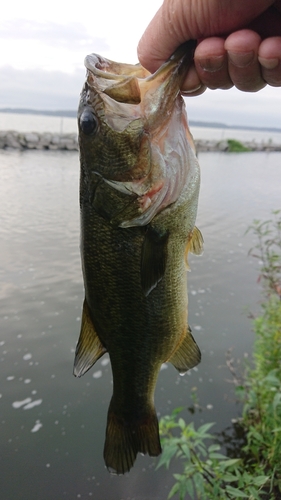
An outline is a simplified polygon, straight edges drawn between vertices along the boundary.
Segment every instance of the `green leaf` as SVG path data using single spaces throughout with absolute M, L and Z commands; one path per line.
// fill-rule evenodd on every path
M 233 482 L 237 482 L 237 476 L 233 474 L 227 473 L 226 472 L 223 476 L 223 481 L 228 483 Z
M 232 467 L 238 465 L 241 461 L 241 459 L 228 459 L 226 460 L 222 460 L 220 463 L 220 464 L 223 468 L 227 468 Z
M 161 456 L 159 461 L 157 465 L 157 469 L 164 465 L 165 465 L 168 470 L 168 466 L 169 467 L 171 459 L 174 457 L 178 450 L 178 447 L 175 443 L 169 445 L 165 445 Z
M 228 485 L 226 487 L 226 491 L 232 495 L 236 495 L 232 498 L 236 499 L 237 498 L 249 498 L 247 494 L 239 490 L 238 489 Z
M 202 474 L 198 472 L 194 474 L 193 478 L 196 491 L 196 492 L 200 499 L 200 495 L 204 494 L 205 487 L 205 479 L 204 479 Z
M 172 412 L 172 416 L 176 416 L 177 415 L 184 410 L 184 407 L 179 407 L 175 408 Z
M 219 444 L 213 444 L 209 446 L 208 449 L 209 453 L 216 451 L 217 451 L 222 448 L 221 447 Z
M 185 422 L 183 418 L 179 418 L 178 422 L 178 426 L 180 427 L 183 432 L 186 427 L 187 427 Z
M 190 448 L 188 444 L 185 443 L 181 445 L 181 449 L 183 453 L 185 456 L 184 458 L 188 460 L 190 460 Z
M 180 485 L 179 483 L 175 483 L 171 490 L 170 491 L 168 496 L 168 500 L 173 496 L 179 491 Z
M 192 479 L 188 479 L 186 482 L 186 486 L 187 492 L 191 498 L 194 498 L 195 494 L 194 487 Z
M 262 475 L 253 478 L 253 484 L 254 484 L 259 487 L 263 486 L 267 483 L 266 482 L 270 480 L 270 476 L 262 476 Z
M 215 452 L 213 453 L 209 453 L 210 460 L 211 459 L 224 459 L 226 458 L 225 455 L 224 455 L 220 453 Z
M 281 405 L 281 393 L 279 392 L 280 393 L 276 393 L 274 397 L 273 404 L 273 408 L 275 412 L 277 407 L 277 406 Z M 279 382 L 280 384 L 280 381 Z
M 206 433 L 209 429 L 215 425 L 215 423 L 207 423 L 205 424 L 204 424 L 198 428 L 197 432 L 202 436 L 202 435 L 206 434 Z
M 174 475 L 173 473 L 173 477 L 178 481 L 182 480 L 183 476 L 184 475 L 180 474 L 175 473 Z

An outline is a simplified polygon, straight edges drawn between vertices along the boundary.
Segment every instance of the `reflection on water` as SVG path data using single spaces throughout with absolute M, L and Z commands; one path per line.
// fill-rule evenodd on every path
M 0 238 L 1 245 L 0 350 L 1 384 L 0 391 L 1 425 L 1 500 L 54 500 L 84 498 L 99 500 L 164 500 L 173 484 L 172 471 L 154 470 L 155 459 L 139 456 L 133 470 L 126 477 L 111 477 L 105 469 L 102 456 L 107 409 L 112 390 L 112 380 L 109 360 L 106 355 L 80 380 L 72 376 L 73 355 L 79 330 L 83 290 L 79 255 L 78 154 L 65 152 L 5 152 L 0 152 L 1 183 L 0 188 L 1 209 Z M 252 236 L 244 233 L 253 220 L 268 218 L 271 210 L 279 208 L 281 184 L 280 153 L 250 153 L 237 155 L 202 153 L 199 158 L 202 169 L 202 183 L 197 224 L 204 236 L 205 251 L 202 257 L 189 259 L 192 271 L 188 276 L 190 324 L 203 355 L 202 364 L 182 378 L 170 364 L 164 365 L 160 373 L 156 393 L 156 407 L 160 416 L 179 406 L 191 407 L 191 390 L 196 387 L 203 411 L 192 415 L 186 411 L 185 420 L 194 418 L 196 422 L 217 421 L 216 431 L 226 428 L 238 413 L 231 385 L 225 382 L 230 376 L 225 366 L 225 352 L 232 346 L 234 356 L 241 358 L 250 351 L 253 337 L 247 311 L 258 311 L 257 263 L 246 254 L 253 243 Z

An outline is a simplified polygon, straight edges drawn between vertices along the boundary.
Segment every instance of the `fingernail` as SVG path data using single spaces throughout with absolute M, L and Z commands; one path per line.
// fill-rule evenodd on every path
M 224 57 L 225 56 L 215 56 L 211 58 L 197 60 L 200 66 L 204 71 L 211 72 L 215 72 L 219 70 L 223 67 Z
M 243 53 L 239 52 L 239 53 L 232 52 L 228 52 L 228 55 L 230 60 L 235 66 L 243 68 L 248 66 L 253 62 L 254 58 L 254 51 L 250 51 L 252 52 L 247 52 Z
M 202 85 L 201 83 L 199 86 L 198 84 L 198 86 L 191 89 L 186 90 L 188 89 L 186 89 L 181 91 L 181 93 L 184 97 L 184 95 L 188 95 L 197 91 L 200 89 L 201 89 Z
M 259 63 L 266 69 L 270 69 L 268 70 L 274 69 L 278 66 L 279 62 L 279 59 L 277 58 L 273 58 L 269 59 L 269 58 L 258 57 Z

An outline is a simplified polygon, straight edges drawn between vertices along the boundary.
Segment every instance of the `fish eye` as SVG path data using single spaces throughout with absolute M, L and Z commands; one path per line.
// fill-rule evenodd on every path
M 91 135 L 95 133 L 97 129 L 98 125 L 98 122 L 96 117 L 91 111 L 87 110 L 85 110 L 82 114 L 80 118 L 80 126 L 82 130 L 85 135 Z

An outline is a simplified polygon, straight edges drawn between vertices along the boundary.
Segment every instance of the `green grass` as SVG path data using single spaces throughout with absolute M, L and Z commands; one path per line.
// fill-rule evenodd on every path
M 209 433 L 213 423 L 207 423 L 196 429 L 193 423 L 187 424 L 180 415 L 181 409 L 177 409 L 170 415 L 160 419 L 160 431 L 163 449 L 163 453 L 157 466 L 169 467 L 171 460 L 178 460 L 180 472 L 174 475 L 175 483 L 167 498 L 176 497 L 180 499 L 218 500 L 246 498 L 250 500 L 274 500 L 281 499 L 281 215 L 281 211 L 275 211 L 272 219 L 264 222 L 255 221 L 249 230 L 254 232 L 257 242 L 249 253 L 260 261 L 260 272 L 258 280 L 261 284 L 264 298 L 260 314 L 253 322 L 255 337 L 252 368 L 245 368 L 243 381 L 237 388 L 237 398 L 244 404 L 239 426 L 243 431 L 243 445 L 238 450 L 235 457 L 229 458 L 222 453 L 222 446 L 217 437 Z
M 240 142 L 236 140 L 232 139 L 228 139 L 227 141 L 228 145 L 228 152 L 247 152 L 251 151 L 251 149 L 245 146 Z

